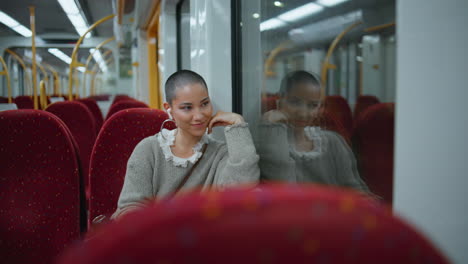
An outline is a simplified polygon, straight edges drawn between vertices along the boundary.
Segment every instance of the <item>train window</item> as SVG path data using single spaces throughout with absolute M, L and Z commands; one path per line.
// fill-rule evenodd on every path
M 191 60 L 190 53 L 190 0 L 183 0 L 178 3 L 176 8 L 177 24 L 177 66 L 179 70 L 184 69 L 191 69 L 190 60 Z
M 242 62 L 242 112 L 248 121 L 260 124 L 256 130 L 258 150 L 261 157 L 262 179 L 275 180 L 324 183 L 354 188 L 363 192 L 378 195 L 389 203 L 392 199 L 393 155 L 393 124 L 395 92 L 395 4 L 395 0 L 324 0 L 306 1 L 242 0 L 237 7 L 241 13 L 239 28 Z

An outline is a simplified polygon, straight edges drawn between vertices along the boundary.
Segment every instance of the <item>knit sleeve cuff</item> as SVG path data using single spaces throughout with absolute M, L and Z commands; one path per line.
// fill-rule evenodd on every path
M 256 155 L 255 147 L 247 123 L 242 123 L 234 125 L 225 127 L 225 133 L 226 141 L 230 159 L 234 161 L 239 161 L 243 159 L 248 159 Z

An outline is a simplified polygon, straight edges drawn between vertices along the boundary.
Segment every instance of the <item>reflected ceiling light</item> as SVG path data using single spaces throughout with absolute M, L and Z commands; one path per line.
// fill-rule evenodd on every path
M 285 4 L 279 1 L 275 1 L 274 4 L 276 7 L 283 7 L 284 5 Z
M 312 15 L 321 11 L 325 8 L 321 6 L 314 3 L 310 3 L 305 5 L 304 5 L 286 12 L 278 16 L 279 19 L 289 22 L 293 22 L 306 17 Z
M 25 37 L 30 37 L 32 36 L 32 32 L 27 28 L 6 14 L 4 12 L 0 11 L 0 23 L 2 23 L 7 26 L 11 29 L 15 31 Z
M 56 48 L 50 48 L 49 47 L 48 52 L 54 55 L 55 56 L 68 64 L 70 64 L 72 60 L 71 58 L 60 50 Z
M 251 16 L 253 16 L 253 18 L 257 19 L 261 16 L 257 13 L 255 13 Z
M 334 6 L 342 3 L 345 2 L 350 1 L 348 0 L 317 0 L 317 3 L 323 6 L 329 7 L 333 7 Z
M 80 36 L 82 36 L 86 31 L 88 29 L 88 25 L 83 15 L 77 5 L 75 1 L 76 0 L 57 0 L 66 14 Z M 91 37 L 91 32 L 90 32 L 86 35 L 86 39 L 87 38 Z
M 103 58 L 101 53 L 100 50 L 92 49 L 90 49 L 90 53 L 92 53 L 94 59 L 99 66 L 103 72 L 107 72 L 108 69 Z
M 260 31 L 263 31 L 272 29 L 280 27 L 286 24 L 285 22 L 281 21 L 281 20 L 276 18 L 272 18 L 272 19 L 267 20 L 261 23 L 260 24 Z
M 25 50 L 24 52 L 24 56 L 32 60 L 33 54 L 31 50 Z M 38 54 L 36 52 L 36 62 L 40 62 L 38 63 L 42 62 L 42 57 Z

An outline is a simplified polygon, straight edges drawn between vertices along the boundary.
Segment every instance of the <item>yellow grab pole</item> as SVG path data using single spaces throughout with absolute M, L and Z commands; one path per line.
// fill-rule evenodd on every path
M 9 72 L 6 64 L 3 58 L 3 57 L 0 56 L 0 61 L 3 66 L 3 70 L 4 71 L 0 72 L 0 75 L 5 75 L 7 79 L 8 97 L 8 103 L 11 104 L 13 103 L 12 97 L 12 93 L 11 89 L 10 80 Z
M 34 109 L 38 109 L 39 108 L 38 104 L 37 87 L 37 80 L 36 59 L 36 53 L 35 38 L 36 34 L 35 25 L 35 7 L 33 6 L 29 6 L 30 16 L 30 24 L 32 35 L 31 40 L 32 38 L 32 47 L 31 45 L 32 51 L 32 73 L 33 93 Z
M 79 65 L 80 64 L 76 62 L 76 57 L 79 47 L 81 44 L 85 36 L 96 27 L 102 23 L 116 16 L 113 14 L 108 16 L 107 16 L 99 20 L 89 27 L 85 33 L 81 36 L 80 37 L 74 47 L 71 58 L 72 60 L 69 66 L 69 73 L 68 88 L 68 92 L 69 100 L 72 101 L 73 99 L 73 94 L 72 96 L 73 90 L 73 74 L 75 66 Z
M 95 47 L 95 49 L 91 52 L 86 61 L 84 74 L 83 75 L 83 95 L 85 95 L 86 91 L 86 75 L 90 73 L 88 70 L 89 63 L 90 63 L 93 56 L 96 51 L 97 53 L 99 49 L 105 45 L 110 42 L 114 40 L 115 40 L 115 36 L 105 40 Z
M 16 59 L 23 69 L 24 73 L 25 78 L 26 77 L 29 88 L 31 89 L 31 85 L 32 86 L 30 77 L 29 77 L 26 65 L 23 60 L 18 54 L 13 51 L 9 49 L 4 50 L 9 53 L 11 55 Z M 31 93 L 32 95 L 32 90 Z
M 45 110 L 47 106 L 47 102 L 46 87 L 44 80 L 41 80 L 40 83 L 40 105 L 42 110 Z
M 394 22 L 390 23 L 389 23 L 375 26 L 364 29 L 365 32 L 371 32 L 376 31 L 387 28 L 395 26 L 397 24 Z
M 43 65 L 52 73 L 54 77 L 54 82 L 53 80 L 54 85 L 53 90 L 53 95 L 58 95 L 59 85 L 58 81 L 59 77 L 58 73 L 52 66 L 45 64 Z
M 357 26 L 363 23 L 362 21 L 359 21 L 354 23 L 341 32 L 333 41 L 329 48 L 325 58 L 322 65 L 321 74 L 321 79 L 322 83 L 321 88 L 321 98 L 323 99 L 325 96 L 325 90 L 327 82 L 327 77 L 328 69 L 330 68 L 329 61 L 329 60 L 335 49 L 340 40 L 350 31 Z
M 39 68 L 41 72 L 44 76 L 45 83 L 48 84 L 49 80 L 47 72 L 43 66 L 39 63 L 37 63 L 37 65 Z M 47 91 L 46 89 L 46 93 L 47 95 Z M 47 89 L 47 84 L 46 87 Z

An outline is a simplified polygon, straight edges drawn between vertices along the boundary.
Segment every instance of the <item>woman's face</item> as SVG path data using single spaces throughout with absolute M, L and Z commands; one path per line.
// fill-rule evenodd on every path
M 303 127 L 310 126 L 317 113 L 320 106 L 320 88 L 316 86 L 309 83 L 299 83 L 295 84 L 285 97 L 281 99 L 279 107 L 282 112 L 286 114 L 290 123 L 294 126 L 299 127 Z
M 177 127 L 190 135 L 197 137 L 203 136 L 211 118 L 213 111 L 207 89 L 201 84 L 196 83 L 181 87 L 176 88 L 175 96 L 173 100 L 172 99 L 171 113 L 176 123 Z

